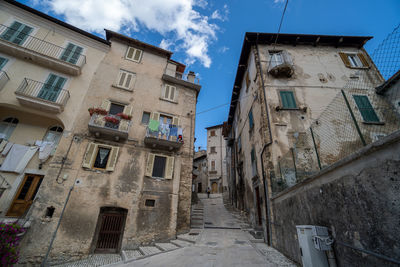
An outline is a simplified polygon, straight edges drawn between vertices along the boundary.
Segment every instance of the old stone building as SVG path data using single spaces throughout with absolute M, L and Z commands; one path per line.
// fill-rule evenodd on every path
M 246 33 L 239 61 L 232 94 L 231 105 L 228 120 L 224 127 L 224 135 L 227 142 L 228 182 L 231 201 L 237 207 L 247 212 L 254 227 L 263 230 L 266 242 L 276 244 L 277 236 L 273 217 L 274 210 L 271 200 L 272 196 L 284 189 L 293 186 L 309 175 L 335 162 L 364 144 L 371 143 L 382 135 L 390 133 L 391 126 L 395 123 L 392 112 L 385 112 L 379 107 L 387 105 L 381 98 L 377 98 L 374 88 L 384 82 L 363 46 L 371 37 L 334 36 L 290 34 Z M 348 135 L 342 130 L 354 127 L 354 133 Z M 314 137 L 310 131 L 311 125 L 314 130 Z M 347 86 L 353 82 L 358 86 Z M 328 133 L 324 136 L 316 133 Z
M 194 192 L 201 193 L 205 193 L 208 185 L 208 176 L 207 155 L 207 151 L 205 150 L 200 150 L 196 152 L 195 152 L 194 156 L 193 165 L 193 180 Z
M 206 128 L 207 132 L 207 151 L 208 173 L 208 179 L 209 179 L 207 187 L 209 187 L 212 193 L 221 193 L 227 191 L 227 172 L 225 156 L 226 158 L 226 150 L 225 141 L 222 134 L 223 124 L 217 125 Z
M 61 222 L 49 256 L 53 260 L 69 260 L 93 253 L 118 253 L 122 250 L 153 242 L 173 238 L 179 233 L 189 230 L 193 155 L 194 125 L 197 96 L 201 87 L 193 72 L 185 73 L 185 65 L 171 59 L 171 52 L 106 29 L 106 40 L 90 34 L 14 1 L 1 1 L 0 12 L 0 61 L 2 69 L 0 98 L 1 102 L 1 142 L 3 164 L 1 168 L 2 184 L 1 209 L 4 220 L 24 219 L 30 227 L 21 243 L 21 261 L 40 262 L 45 255 L 58 223 Z M 23 156 L 21 161 L 16 162 L 15 154 Z M 113 229 L 112 233 L 107 232 L 107 227 Z

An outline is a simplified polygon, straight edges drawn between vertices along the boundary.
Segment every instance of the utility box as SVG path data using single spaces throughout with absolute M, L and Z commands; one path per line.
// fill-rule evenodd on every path
M 318 236 L 322 238 L 329 237 L 328 231 L 326 227 L 319 226 L 305 225 L 300 225 L 296 226 L 302 262 L 303 267 L 329 267 L 327 257 L 324 250 L 321 249 L 326 248 L 322 245 L 324 244 L 320 244 L 320 239 L 316 239 L 313 237 Z

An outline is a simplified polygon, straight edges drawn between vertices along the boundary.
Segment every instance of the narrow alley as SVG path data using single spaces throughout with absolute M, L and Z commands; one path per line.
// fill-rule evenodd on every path
M 188 246 L 182 248 L 129 262 L 120 266 L 191 266 L 191 267 L 198 266 L 297 266 L 279 252 L 263 243 L 263 240 L 256 239 L 248 232 L 249 226 L 241 219 L 240 214 L 234 212 L 230 212 L 225 208 L 223 203 L 222 194 L 212 194 L 208 199 L 206 194 L 199 194 L 200 201 L 204 208 L 204 229 L 191 229 L 192 236 L 196 236 L 195 242 Z

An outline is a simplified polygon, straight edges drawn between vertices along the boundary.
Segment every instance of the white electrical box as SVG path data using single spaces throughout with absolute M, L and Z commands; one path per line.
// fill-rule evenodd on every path
M 303 267 L 329 267 L 328 261 L 326 256 L 325 251 L 321 250 L 322 248 L 319 239 L 315 239 L 314 236 L 325 237 L 329 237 L 327 228 L 326 227 L 307 225 L 300 225 L 296 226 L 300 250 L 302 261 Z M 315 240 L 319 240 L 316 245 Z M 319 247 L 319 249 L 316 248 Z

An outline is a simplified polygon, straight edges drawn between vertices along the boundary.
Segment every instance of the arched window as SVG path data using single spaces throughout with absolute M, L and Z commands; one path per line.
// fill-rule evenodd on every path
M 19 121 L 17 118 L 11 117 L 9 117 L 5 119 L 0 123 L 0 139 L 3 139 L 8 140 L 12 134 Z
M 53 155 L 61 138 L 63 132 L 63 128 L 59 126 L 54 126 L 50 128 L 49 129 L 42 140 L 45 142 L 53 142 L 54 144 L 54 148 L 51 154 Z

